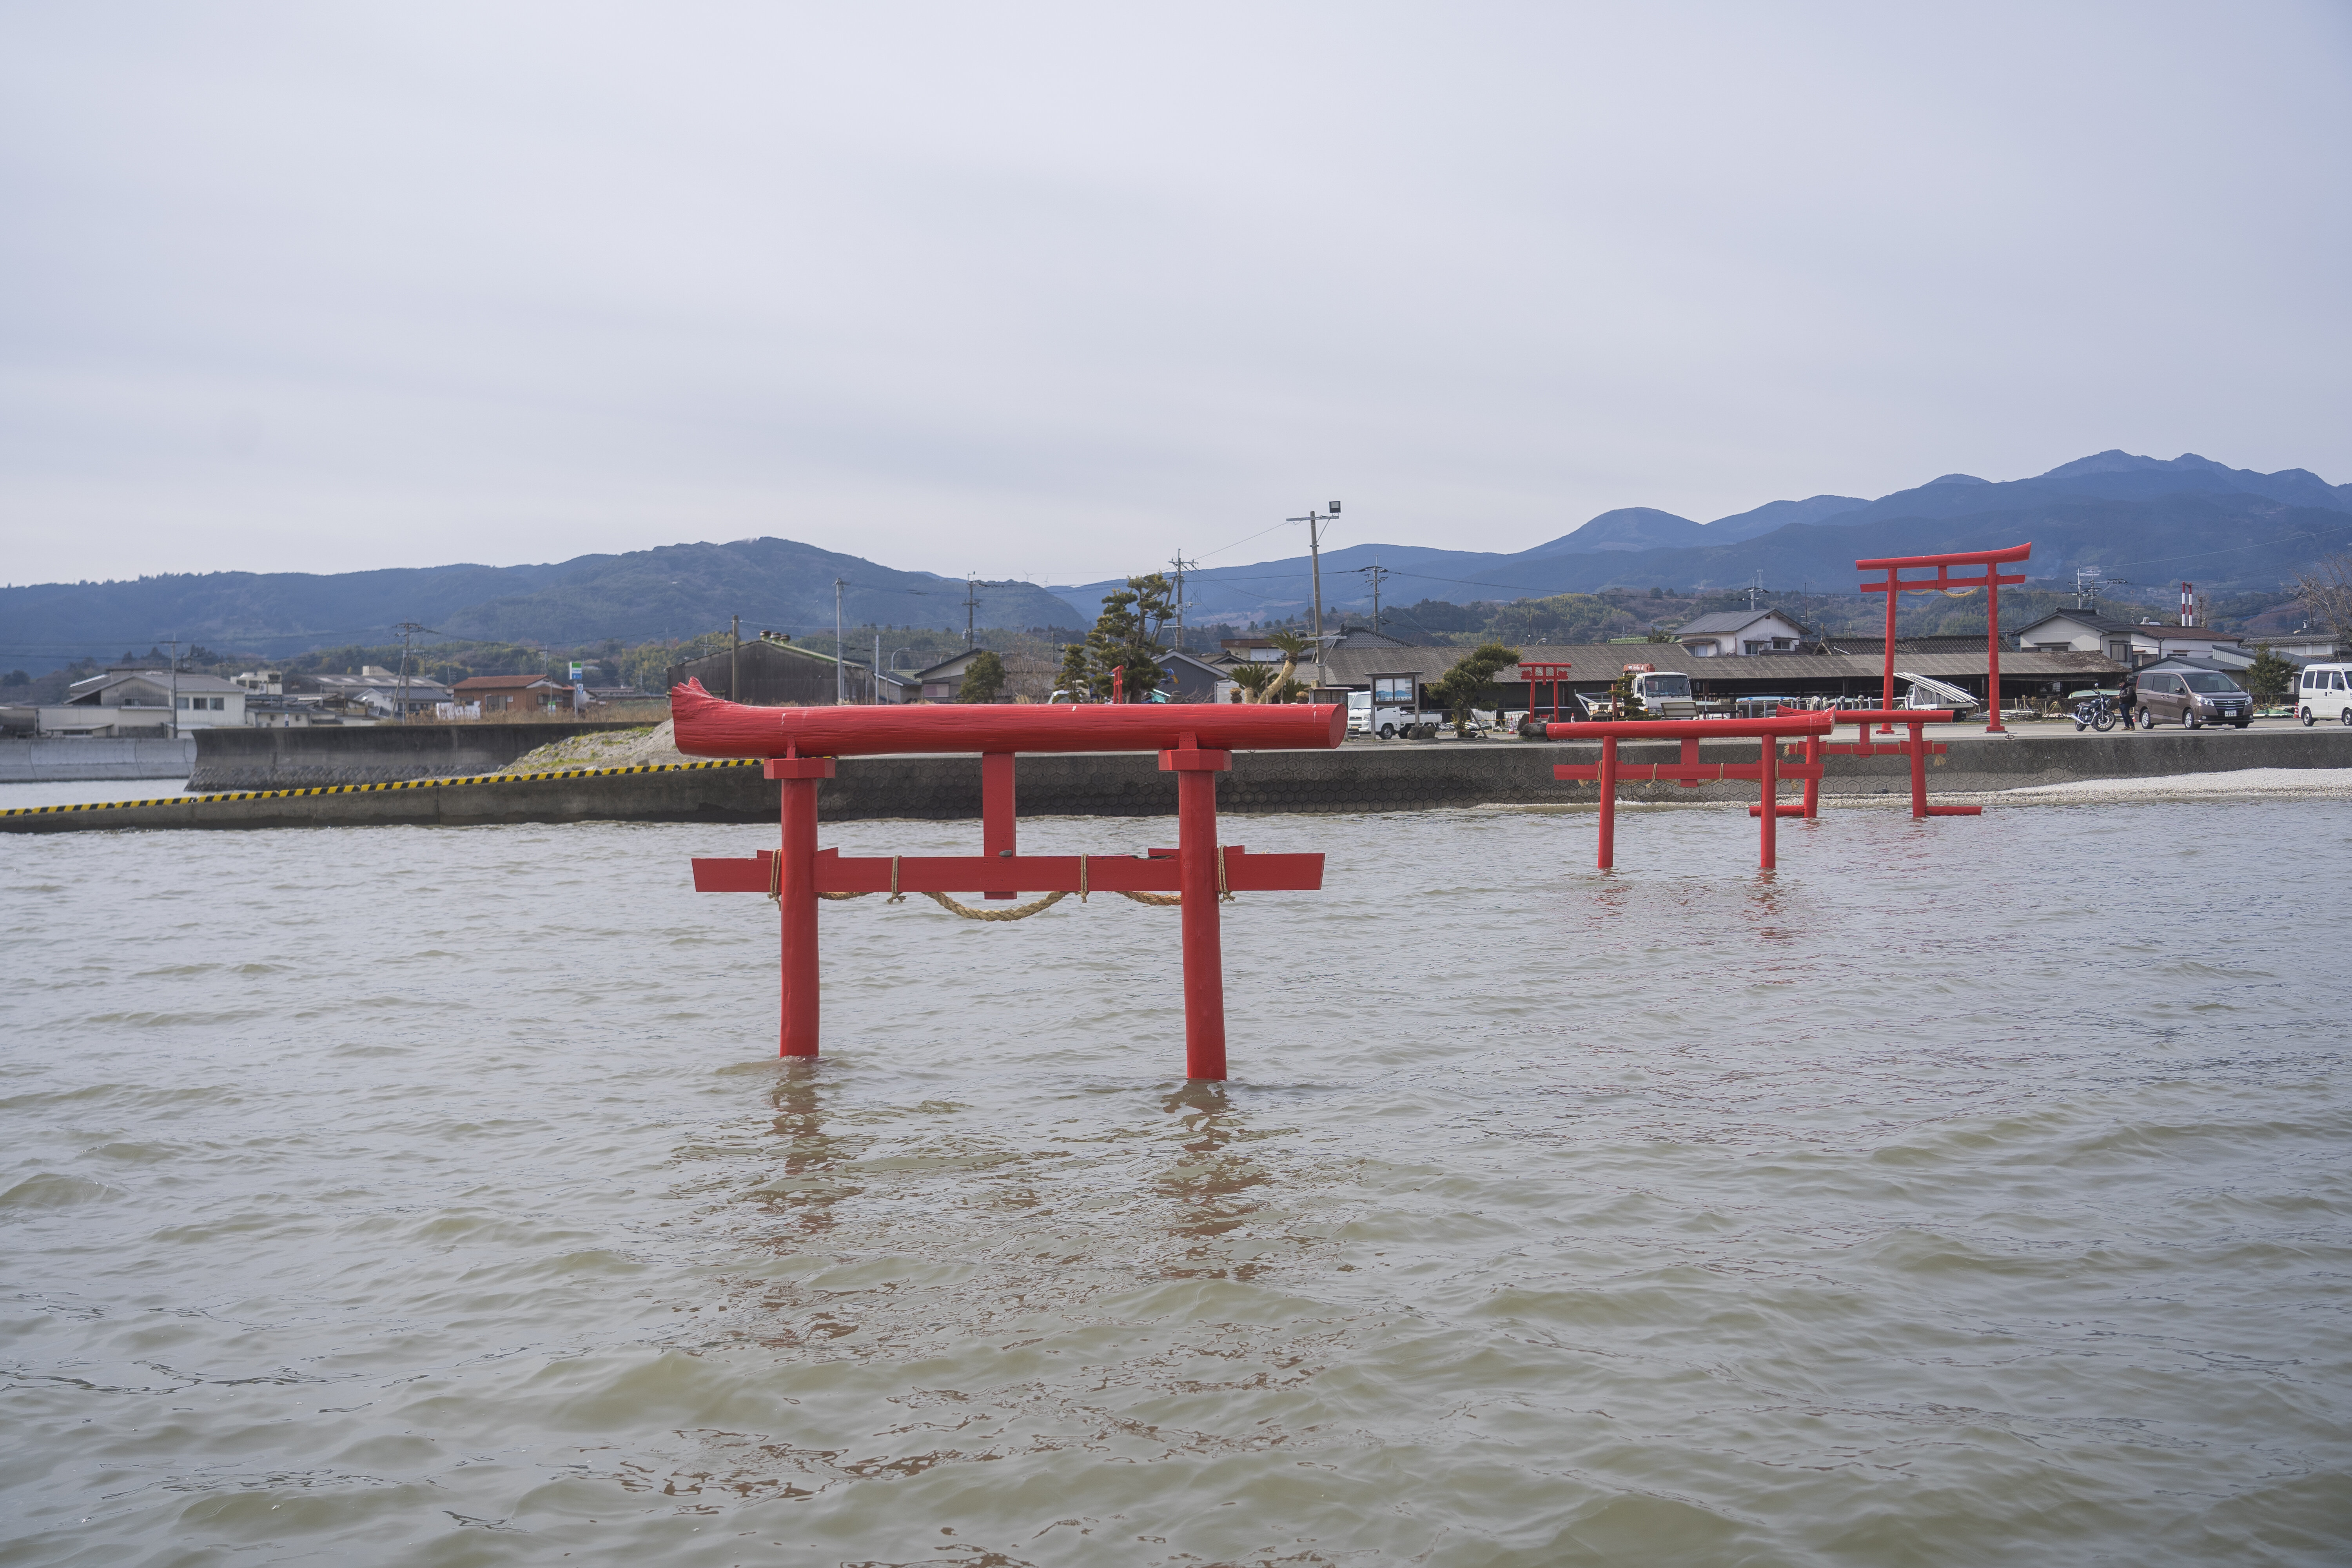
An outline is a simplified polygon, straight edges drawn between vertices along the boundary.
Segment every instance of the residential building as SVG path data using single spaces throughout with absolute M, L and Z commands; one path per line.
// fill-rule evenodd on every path
M 1695 658 L 1743 657 L 1798 652 L 1809 634 L 1797 621 L 1773 607 L 1709 613 L 1688 621 L 1675 634 L 1677 643 Z
M 2092 609 L 2076 608 L 2059 610 L 2021 629 L 2016 636 L 2019 648 L 2051 652 L 2070 650 L 2099 653 L 2118 663 L 2131 663 L 2134 625 Z
M 907 700 L 911 686 L 906 679 L 887 674 L 878 678 L 862 662 L 837 660 L 832 655 L 767 634 L 732 648 L 667 668 L 665 690 L 696 679 L 712 695 L 752 706 L 799 707 L 833 705 L 841 691 L 852 704 Z
M 1057 684 L 1060 662 L 1031 656 L 999 655 L 1007 678 L 999 696 L 999 701 L 1042 701 L 1047 700 Z M 960 700 L 962 683 L 971 663 L 986 649 L 970 649 L 908 677 L 905 700 L 951 702 Z
M 2166 625 L 2152 620 L 2125 621 L 2091 609 L 2062 609 L 2042 618 L 2016 634 L 2019 647 L 2048 652 L 2068 649 L 2096 652 L 2119 663 L 2146 663 L 2177 654 L 2221 659 L 2238 668 L 2252 660 L 2242 634 L 2218 631 L 2210 627 Z
M 245 726 L 247 693 L 243 688 L 216 677 L 165 670 L 120 668 L 71 684 L 65 703 L 39 708 L 36 731 L 46 735 L 160 736 L 198 729 Z
M 478 703 L 483 717 L 543 711 L 551 709 L 569 710 L 572 704 L 572 688 L 545 673 L 472 677 L 461 680 L 436 698 L 438 702 Z
M 1157 661 L 1162 671 L 1159 688 L 1168 692 L 1171 701 L 1188 703 L 1211 702 L 1227 700 L 1233 685 L 1225 669 L 1218 664 L 1182 651 L 1171 650 L 1160 656 Z

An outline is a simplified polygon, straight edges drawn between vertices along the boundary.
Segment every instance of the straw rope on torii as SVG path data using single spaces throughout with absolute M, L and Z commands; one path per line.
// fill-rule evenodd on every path
M 929 891 L 925 894 L 950 912 L 970 920 L 998 922 L 1024 919 L 1055 905 L 1070 894 L 1059 890 L 1006 910 L 988 910 L 971 908 L 943 892 Z M 1150 907 L 1176 908 L 1181 906 L 1183 895 L 1114 889 L 1119 896 Z M 782 905 L 782 856 L 770 857 L 770 884 L 767 895 L 771 901 Z M 1217 889 L 1219 902 L 1234 901 L 1228 882 L 1223 846 L 1217 846 Z M 891 884 L 886 903 L 905 903 L 907 895 L 899 889 L 901 856 L 891 856 Z M 1090 895 L 1088 856 L 1079 856 L 1077 897 L 1085 903 Z M 824 900 L 841 901 L 866 897 L 871 891 L 819 891 L 816 896 Z

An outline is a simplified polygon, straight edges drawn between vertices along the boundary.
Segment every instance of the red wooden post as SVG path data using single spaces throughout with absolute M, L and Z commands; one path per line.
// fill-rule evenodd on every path
M 1778 766 L 1780 752 L 1779 736 L 1767 734 L 1759 738 L 1760 753 L 1759 866 L 1766 870 L 1776 869 L 1778 805 Z
M 788 756 L 765 762 L 765 777 L 781 781 L 781 839 L 773 885 L 781 915 L 781 981 L 780 1056 L 812 1057 L 818 1055 L 820 1007 L 816 888 L 814 882 L 819 781 L 835 775 L 831 759 Z
M 1894 710 L 1893 689 L 1897 596 L 1892 582 L 1900 573 L 1890 569 L 1885 625 L 1882 710 Z M 1879 733 L 1893 734 L 1893 726 L 1891 722 L 1882 726 Z
M 1196 749 L 1188 733 L 1181 747 L 1161 753 L 1161 769 L 1178 773 L 1181 958 L 1185 1008 L 1186 1077 L 1196 1079 L 1221 1080 L 1226 1079 L 1225 1030 L 1223 999 L 1219 858 L 1224 853 L 1217 842 L 1216 774 L 1231 768 L 1231 753 Z
M 1016 853 L 1015 754 L 1009 752 L 991 752 L 982 753 L 982 847 L 985 857 L 1011 859 Z M 991 890 L 983 893 L 983 899 L 1003 900 L 1017 898 L 1017 890 Z
M 1603 738 L 1598 781 L 1601 792 L 1598 868 L 1608 870 L 1613 867 L 1613 838 L 1615 795 L 1618 770 L 1617 738 L 1612 735 Z
M 2000 639 L 1998 609 L 1998 593 L 2001 579 L 1997 572 L 1989 566 L 1987 571 L 1988 584 L 1988 650 L 1989 663 L 1987 733 L 2006 733 L 2000 720 L 2001 707 L 2000 652 Z
M 1924 740 L 1924 719 L 1913 718 L 1906 722 L 1910 740 L 1909 755 L 1912 793 L 1912 813 L 1915 820 L 1924 820 L 1928 814 L 1926 778 L 1926 745 Z

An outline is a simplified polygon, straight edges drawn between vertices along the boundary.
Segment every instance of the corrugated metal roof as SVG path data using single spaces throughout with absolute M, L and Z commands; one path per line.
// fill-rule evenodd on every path
M 1790 653 L 1740 657 L 1698 658 L 1676 643 L 1635 645 L 1527 645 L 1518 649 L 1524 662 L 1570 664 L 1570 684 L 1599 686 L 1614 680 L 1626 664 L 1652 664 L 1662 671 L 1681 671 L 1710 681 L 1757 681 L 1879 679 L 1884 670 L 1883 658 Z M 1371 676 L 1411 674 L 1433 681 L 1472 650 L 1466 647 L 1337 651 L 1326 658 L 1330 679 L 1337 686 L 1369 686 Z M 2005 678 L 2060 677 L 2121 672 L 2124 667 L 2098 654 L 2081 652 L 2032 652 L 2004 647 L 2000 662 Z M 1987 673 L 1987 656 L 1980 642 L 1971 653 L 1897 653 L 1904 667 L 1933 678 L 1968 677 L 1981 679 Z M 1516 684 L 1522 679 L 1516 665 L 1498 673 L 1500 682 Z

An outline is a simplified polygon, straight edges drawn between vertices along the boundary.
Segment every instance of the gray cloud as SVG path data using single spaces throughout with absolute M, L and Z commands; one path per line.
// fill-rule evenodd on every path
M 2352 30 L 2337 5 L 1480 7 L 458 6 L 13 7 L 0 19 L 0 502 L 12 581 L 230 567 L 331 570 L 467 559 L 501 563 L 771 532 L 932 570 L 1080 581 L 1225 544 L 1313 501 L 1347 497 L 1349 538 L 1516 550 L 1621 504 L 1706 517 L 1823 490 L 1874 495 L 1953 468 L 2011 478 L 2108 446 L 2352 478 L 2347 373 Z

